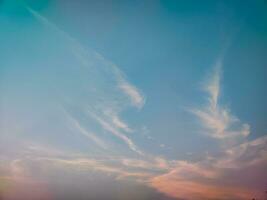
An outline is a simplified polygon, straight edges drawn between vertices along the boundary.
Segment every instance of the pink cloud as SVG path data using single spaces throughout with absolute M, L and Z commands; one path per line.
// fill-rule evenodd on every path
M 210 157 L 196 163 L 192 163 L 185 161 L 177 161 L 176 167 L 175 167 L 165 174 L 153 177 L 150 182 L 151 186 L 155 188 L 159 191 L 173 197 L 183 199 L 241 199 L 263 198 L 266 188 L 262 187 L 266 184 L 267 176 L 266 172 L 267 164 L 267 136 L 264 136 L 253 141 L 247 142 L 228 150 L 223 154 L 217 157 Z

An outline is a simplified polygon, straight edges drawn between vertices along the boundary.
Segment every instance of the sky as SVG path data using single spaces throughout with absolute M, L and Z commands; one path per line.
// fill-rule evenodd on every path
M 0 0 L 0 200 L 7 200 L 86 200 L 108 199 L 121 200 L 242 200 L 255 198 L 260 200 L 267 197 L 267 56 L 267 2 L 263 0 L 204 1 L 184 0 L 138 0 L 134 1 L 120 0 L 99 1 L 67 0 Z

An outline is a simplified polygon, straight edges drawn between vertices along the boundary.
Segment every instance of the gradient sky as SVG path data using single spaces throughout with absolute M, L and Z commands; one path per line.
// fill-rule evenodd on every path
M 209 199 L 224 200 L 264 199 L 267 188 L 267 56 L 267 2 L 263 0 L 204 1 L 184 0 L 125 1 L 39 0 L 0 0 L 0 200 L 34 200 L 38 199 L 51 200 L 85 199 L 144 200 L 152 199 L 167 200 L 205 200 Z

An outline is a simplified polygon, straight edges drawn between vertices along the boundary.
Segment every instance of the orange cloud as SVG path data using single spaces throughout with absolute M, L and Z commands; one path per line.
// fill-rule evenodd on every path
M 197 200 L 218 199 L 249 199 L 255 195 L 255 191 L 253 191 L 248 188 L 243 188 L 227 186 L 216 186 L 197 182 L 193 181 L 182 180 L 178 180 L 174 177 L 170 177 L 169 175 L 165 175 L 157 177 L 152 179 L 151 185 L 159 191 L 175 198 L 178 198 L 192 200 L 199 199 Z
M 159 191 L 175 198 L 193 200 L 197 199 L 198 200 L 204 199 L 239 200 L 256 198 L 257 199 L 263 199 L 267 175 L 266 172 L 267 163 L 266 150 L 267 137 L 265 136 L 249 142 L 247 142 L 226 151 L 226 154 L 213 158 L 205 159 L 196 163 L 192 163 L 185 161 L 176 161 L 176 166 L 167 173 L 153 177 L 150 181 L 150 185 Z

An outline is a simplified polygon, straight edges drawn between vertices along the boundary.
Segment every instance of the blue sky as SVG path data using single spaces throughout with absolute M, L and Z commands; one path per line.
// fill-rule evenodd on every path
M 267 1 L 169 1 L 51 1 L 47 0 L 33 1 L 0 0 L 0 36 L 1 40 L 0 93 L 0 145 L 0 192 L 4 199 L 16 199 L 21 196 L 19 188 L 24 187 L 25 198 L 32 199 L 42 196 L 46 199 L 59 199 L 62 189 L 71 188 L 67 190 L 74 196 L 81 191 L 81 198 L 102 198 L 106 195 L 116 199 L 127 199 L 118 188 L 124 187 L 129 199 L 226 199 L 245 199 L 254 197 L 263 198 L 262 192 L 266 189 L 266 164 L 267 98 L 266 82 L 267 74 L 267 60 L 265 54 L 267 47 Z M 101 187 L 110 189 L 104 194 L 88 192 L 87 188 Z M 45 189 L 34 194 L 28 191 L 32 187 Z M 109 183 L 115 180 L 117 185 L 111 188 Z M 66 184 L 72 180 L 76 180 L 74 185 Z M 238 177 L 239 181 L 232 177 Z

